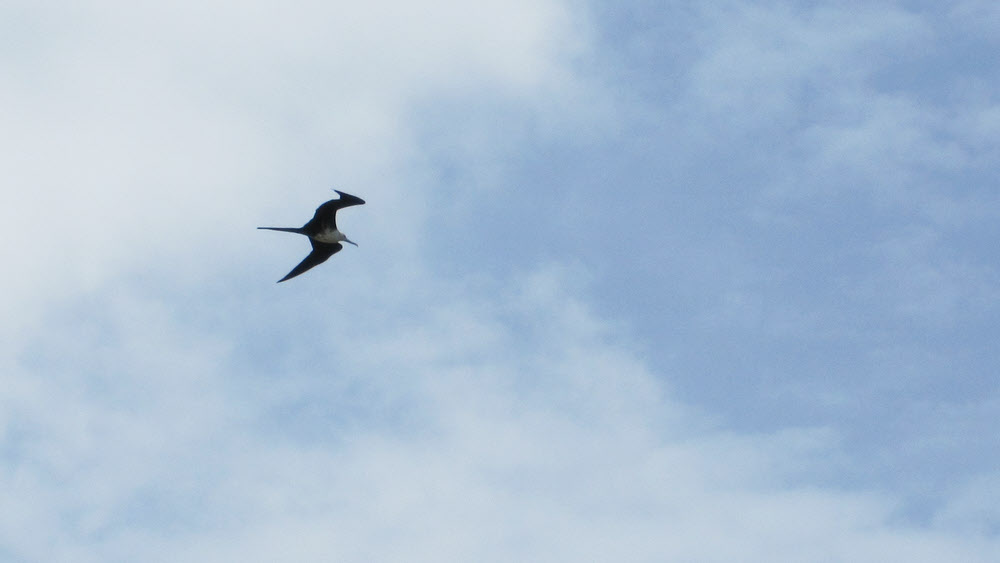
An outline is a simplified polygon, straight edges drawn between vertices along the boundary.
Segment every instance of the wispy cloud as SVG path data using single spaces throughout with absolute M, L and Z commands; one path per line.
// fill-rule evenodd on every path
M 514 278 L 487 299 L 479 292 L 457 293 L 406 320 L 396 320 L 362 336 L 346 325 L 298 336 L 320 346 L 305 367 L 295 346 L 276 353 L 294 371 L 233 369 L 252 349 L 220 335 L 199 333 L 193 321 L 136 298 L 91 318 L 107 328 L 97 347 L 47 339 L 36 344 L 32 370 L 12 373 L 16 399 L 7 408 L 4 504 L 20 516 L 4 527 L 7 549 L 21 558 L 92 560 L 151 558 L 271 560 L 275 557 L 410 560 L 453 558 L 574 558 L 642 560 L 669 557 L 726 560 L 735 557 L 810 560 L 830 556 L 870 561 L 889 553 L 906 553 L 918 562 L 958 557 L 987 562 L 998 547 L 953 531 L 924 532 L 893 523 L 897 504 L 883 495 L 825 490 L 809 484 L 840 454 L 835 436 L 818 429 L 744 436 L 716 428 L 707 417 L 672 401 L 666 388 L 569 289 L 564 271 L 549 270 Z M 341 313 L 361 316 L 367 307 L 341 302 Z
M 988 328 L 996 313 L 996 265 L 987 249 L 995 103 L 973 89 L 950 100 L 900 78 L 921 62 L 920 47 L 953 33 L 920 12 L 885 4 L 871 8 L 730 2 L 693 11 L 631 3 L 610 16 L 559 2 L 336 5 L 302 1 L 277 5 L 174 4 L 84 3 L 60 12 L 25 4 L 9 22 L 0 83 L 0 156 L 14 188 L 0 212 L 0 244 L 6 272 L 0 302 L 0 558 L 31 561 L 185 560 L 542 560 L 993 561 L 998 559 L 995 460 L 983 431 L 997 412 L 995 386 L 983 375 Z M 301 238 L 256 236 L 255 225 L 304 223 L 330 186 L 357 192 L 369 201 L 339 219 L 361 246 L 288 285 L 272 284 L 307 247 Z M 947 21 L 956 29 L 985 8 L 968 2 Z M 949 468 L 934 460 L 955 452 L 967 467 Z M 985 73 L 966 69 L 969 84 Z

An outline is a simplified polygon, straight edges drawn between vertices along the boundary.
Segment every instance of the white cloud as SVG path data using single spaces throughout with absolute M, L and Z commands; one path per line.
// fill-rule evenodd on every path
M 809 484 L 839 448 L 830 433 L 808 430 L 762 435 L 739 435 L 712 428 L 705 418 L 673 402 L 661 383 L 574 294 L 559 269 L 508 278 L 506 289 L 454 293 L 406 320 L 398 319 L 365 336 L 338 325 L 297 337 L 326 341 L 306 371 L 239 370 L 232 364 L 257 353 L 139 297 L 121 296 L 115 309 L 57 329 L 31 346 L 39 356 L 3 383 L 16 391 L 4 404 L 7 460 L 0 485 L 8 515 L 1 529 L 3 543 L 14 557 L 30 560 L 249 560 L 481 560 L 734 560 L 812 561 L 830 558 L 871 562 L 901 552 L 915 561 L 991 561 L 1000 547 L 985 536 L 958 531 L 913 529 L 892 524 L 895 501 L 876 494 L 821 489 Z M 92 343 L 71 338 L 87 326 L 107 332 Z M 279 364 L 297 365 L 297 349 L 279 350 Z M 342 315 L 361 316 L 370 304 L 344 305 Z
M 406 253 L 415 253 L 423 216 L 419 205 L 422 169 L 406 120 L 406 109 L 426 97 L 471 87 L 478 95 L 491 90 L 532 103 L 558 92 L 568 62 L 586 34 L 568 7 L 558 2 L 464 4 L 444 1 L 417 5 L 394 2 L 369 4 L 300 2 L 246 4 L 236 11 L 227 3 L 188 3 L 141 7 L 125 2 L 97 2 L 64 6 L 22 6 L 24 32 L 1 56 L 17 61 L 21 46 L 30 45 L 30 60 L 0 78 L 1 155 L 13 199 L 0 212 L 6 269 L 17 274 L 6 278 L 0 305 L 8 338 L 14 338 L 47 299 L 99 288 L 130 271 L 143 270 L 189 283 L 203 283 L 206 272 L 219 265 L 235 267 L 252 251 L 245 238 L 258 221 L 302 221 L 323 186 L 366 186 L 367 197 L 390 212 L 374 215 L 384 241 Z M 209 241 L 227 249 L 224 256 L 191 252 L 192 247 Z
M 480 95 L 544 123 L 575 115 L 582 100 L 603 99 L 574 69 L 573 58 L 590 47 L 586 18 L 564 2 L 337 4 L 305 2 L 244 4 L 238 12 L 221 2 L 150 6 L 100 1 L 43 13 L 26 4 L 18 46 L 28 45 L 28 59 L 10 48 L 1 55 L 15 70 L 0 78 L 0 156 L 16 190 L 0 212 L 0 243 L 7 272 L 0 301 L 0 385 L 0 558 L 49 561 L 392 560 L 879 560 L 901 554 L 911 561 L 992 561 L 998 544 L 979 524 L 991 517 L 965 501 L 992 481 L 969 484 L 935 525 L 920 529 L 893 524 L 899 501 L 889 495 L 821 487 L 842 454 L 836 431 L 796 428 L 770 434 L 746 434 L 717 428 L 709 415 L 679 404 L 630 343 L 627 329 L 597 317 L 586 305 L 585 271 L 527 266 L 496 281 L 431 273 L 418 258 L 428 241 L 427 202 L 435 199 L 427 153 L 413 133 L 412 112 L 436 97 L 470 100 Z M 341 222 L 362 230 L 362 252 L 341 255 L 342 273 L 304 279 L 277 292 L 271 283 L 306 251 L 302 241 L 255 235 L 254 225 L 303 221 L 331 179 L 348 192 L 356 185 L 369 204 Z M 738 65 L 724 49 L 696 72 L 696 84 L 740 97 Z M 764 49 L 779 79 L 802 61 L 782 58 L 780 46 Z M 893 18 L 859 32 L 863 42 L 912 20 Z M 826 44 L 822 19 L 803 42 L 814 50 Z M 492 151 L 490 135 L 469 153 Z M 476 132 L 441 137 L 468 141 Z

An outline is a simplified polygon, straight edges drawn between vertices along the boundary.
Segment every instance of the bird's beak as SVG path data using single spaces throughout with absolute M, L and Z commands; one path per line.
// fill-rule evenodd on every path
M 351 244 L 357 247 L 358 245 L 354 242 L 350 240 L 345 238 L 344 242 L 350 243 Z

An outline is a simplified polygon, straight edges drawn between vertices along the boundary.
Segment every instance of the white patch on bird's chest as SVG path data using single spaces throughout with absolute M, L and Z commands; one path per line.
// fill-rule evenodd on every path
M 343 241 L 346 239 L 345 235 L 338 230 L 334 229 L 320 232 L 313 237 L 316 241 L 324 243 L 335 243 Z

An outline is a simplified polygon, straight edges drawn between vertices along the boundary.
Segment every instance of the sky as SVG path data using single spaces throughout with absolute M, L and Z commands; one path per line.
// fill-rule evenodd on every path
M 994 341 L 1000 324 L 1000 121 L 999 6 L 994 2 L 723 0 L 710 3 L 521 1 L 287 1 L 133 3 L 113 0 L 11 2 L 0 5 L 0 264 L 0 562 L 394 561 L 989 562 L 1000 560 L 1000 355 Z M 301 236 L 256 230 L 257 226 L 301 226 L 333 188 L 368 201 L 339 213 L 339 226 L 356 243 L 301 277 L 276 284 L 310 249 Z

